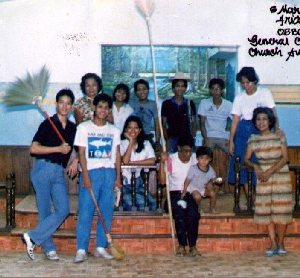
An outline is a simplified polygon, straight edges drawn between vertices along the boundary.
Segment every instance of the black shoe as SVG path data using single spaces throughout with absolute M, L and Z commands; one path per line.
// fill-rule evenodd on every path
M 26 244 L 28 256 L 33 260 L 35 259 L 33 251 L 35 247 L 35 243 L 31 240 L 28 234 L 29 233 L 24 233 L 22 237 L 23 242 Z

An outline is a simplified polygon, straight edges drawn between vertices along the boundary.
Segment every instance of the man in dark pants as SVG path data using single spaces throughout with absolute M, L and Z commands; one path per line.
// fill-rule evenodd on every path
M 194 141 L 192 136 L 179 137 L 178 141 L 178 152 L 171 154 L 165 152 L 161 153 L 161 157 L 159 175 L 161 185 L 166 183 L 166 174 L 164 170 L 164 162 L 167 161 L 168 167 L 168 173 L 170 192 L 172 210 L 179 246 L 177 253 L 178 256 L 183 256 L 187 254 L 185 247 L 189 244 L 189 256 L 199 256 L 200 254 L 197 249 L 196 246 L 200 216 L 196 202 L 190 194 L 186 194 L 183 206 L 177 201 L 181 200 L 181 194 L 184 187 L 184 182 L 190 166 L 197 163 L 195 153 L 193 153 Z

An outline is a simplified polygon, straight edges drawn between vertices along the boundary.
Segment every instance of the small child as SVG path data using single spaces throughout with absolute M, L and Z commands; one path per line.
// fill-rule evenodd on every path
M 198 163 L 196 165 L 192 165 L 189 170 L 186 178 L 184 184 L 184 188 L 182 194 L 182 198 L 186 195 L 187 191 L 191 193 L 198 206 L 201 212 L 201 205 L 200 207 L 202 197 L 210 197 L 210 212 L 213 214 L 218 214 L 215 209 L 216 201 L 216 193 L 214 189 L 214 183 L 216 176 L 214 169 L 209 165 L 212 160 L 213 156 L 212 150 L 208 147 L 204 146 L 200 146 L 196 151 L 196 155 Z

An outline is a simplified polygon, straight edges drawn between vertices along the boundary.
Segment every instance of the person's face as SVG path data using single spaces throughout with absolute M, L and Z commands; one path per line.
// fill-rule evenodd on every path
M 174 90 L 175 96 L 183 96 L 186 91 L 187 88 L 185 87 L 184 82 L 185 81 L 180 80 L 178 81 L 177 81 L 174 87 Z
M 89 97 L 93 99 L 98 93 L 99 89 L 98 84 L 95 80 L 94 78 L 88 78 L 85 82 L 85 91 L 88 97 Z
M 256 126 L 260 132 L 264 132 L 269 131 L 269 125 L 270 123 L 268 115 L 264 113 L 259 113 L 256 118 Z
M 115 93 L 115 97 L 117 102 L 124 102 L 124 101 L 126 98 L 126 91 L 122 89 L 118 89 Z
M 242 76 L 241 78 L 241 82 L 240 82 L 242 87 L 243 87 L 248 95 L 251 95 L 256 92 L 256 84 L 253 82 L 249 81 L 246 77 Z
M 109 106 L 108 102 L 98 102 L 98 103 L 95 108 L 95 117 L 99 119 L 103 120 L 107 118 L 111 110 L 109 107 Z
M 58 114 L 65 116 L 67 116 L 73 107 L 71 98 L 67 96 L 61 96 L 56 104 Z
M 186 146 L 178 146 L 178 153 L 179 159 L 183 162 L 188 162 L 190 159 L 193 152 L 193 150 L 190 146 L 184 145 Z
M 149 92 L 149 91 L 146 85 L 144 84 L 138 84 L 137 87 L 136 94 L 140 101 L 141 100 L 146 100 L 148 96 Z
M 200 168 L 206 168 L 209 164 L 211 161 L 211 160 L 210 156 L 206 155 L 202 155 L 198 157 L 197 158 L 198 164 Z
M 126 129 L 127 134 L 131 137 L 133 138 L 137 138 L 141 131 L 141 129 L 139 127 L 137 122 L 133 121 L 131 122 L 129 122 L 128 125 Z
M 220 86 L 221 85 L 215 84 L 210 88 L 210 93 L 213 97 L 214 98 L 220 98 L 222 95 L 223 91 Z

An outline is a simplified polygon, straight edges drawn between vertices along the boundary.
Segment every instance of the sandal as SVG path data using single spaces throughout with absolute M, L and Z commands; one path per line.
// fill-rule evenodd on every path
M 280 256 L 286 256 L 287 255 L 287 251 L 283 248 L 281 248 L 277 250 L 277 254 Z
M 218 212 L 214 209 L 211 209 L 210 212 L 212 214 L 220 214 L 220 212 Z
M 186 255 L 186 252 L 185 247 L 181 246 L 180 245 L 176 253 L 176 256 L 182 256 Z
M 277 250 L 269 249 L 265 251 L 265 256 L 267 257 L 271 257 L 276 254 L 277 254 L 278 251 Z
M 191 257 L 200 257 L 201 255 L 199 251 L 194 247 L 191 247 L 189 251 L 189 254 L 187 254 Z

